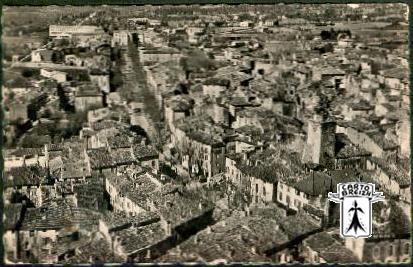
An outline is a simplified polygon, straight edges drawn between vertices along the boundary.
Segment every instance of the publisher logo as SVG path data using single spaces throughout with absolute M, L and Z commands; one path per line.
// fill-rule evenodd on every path
M 340 232 L 342 237 L 366 238 L 372 236 L 372 203 L 385 200 L 382 192 L 375 192 L 375 185 L 370 183 L 354 182 L 349 183 L 341 183 L 337 185 L 337 193 L 330 192 L 328 195 L 329 200 L 340 204 Z

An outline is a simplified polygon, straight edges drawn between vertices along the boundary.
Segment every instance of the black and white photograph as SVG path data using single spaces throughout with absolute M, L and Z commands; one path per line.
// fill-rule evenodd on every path
M 3 246 L 5 263 L 82 264 L 126 263 L 299 263 L 411 263 L 411 187 L 410 164 L 409 5 L 401 3 L 341 4 L 88 5 L 2 6 L 2 33 L 3 187 Z

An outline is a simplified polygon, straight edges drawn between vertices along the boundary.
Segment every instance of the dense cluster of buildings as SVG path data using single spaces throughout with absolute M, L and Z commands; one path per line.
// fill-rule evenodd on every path
M 49 44 L 32 51 L 29 60 L 16 61 L 9 69 L 22 71 L 23 78 L 5 79 L 3 90 L 8 125 L 4 128 L 9 148 L 4 151 L 5 255 L 8 262 L 70 263 L 136 261 L 204 261 L 208 262 L 257 261 L 322 263 L 327 262 L 406 262 L 410 260 L 411 210 L 409 93 L 407 51 L 407 32 L 402 21 L 384 26 L 380 36 L 374 28 L 366 32 L 351 26 L 359 21 L 344 23 L 341 29 L 309 20 L 250 13 L 190 16 L 179 19 L 173 13 L 158 19 L 152 10 L 149 17 L 127 17 L 123 29 L 104 30 L 101 26 L 71 25 L 49 25 Z M 386 201 L 373 215 L 374 234 L 370 239 L 342 239 L 338 234 L 339 207 L 327 199 L 327 193 L 335 191 L 338 183 L 355 181 L 370 182 L 385 193 Z

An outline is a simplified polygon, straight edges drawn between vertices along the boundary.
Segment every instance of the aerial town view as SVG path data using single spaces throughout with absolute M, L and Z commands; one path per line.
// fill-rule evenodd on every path
M 55 263 L 59 264 L 191 262 L 226 263 L 239 262 L 298 263 L 406 263 L 411 259 L 411 207 L 408 36 L 408 5 L 394 4 L 332 4 L 100 6 L 3 6 L 2 44 L 3 62 L 2 94 L 3 124 L 3 249 L 5 263 Z M 340 185 L 350 182 L 371 184 L 384 195 L 381 201 L 373 204 L 369 213 L 361 203 L 351 202 L 352 222 L 341 206 L 328 198 Z M 369 238 L 345 238 L 340 231 L 341 224 L 350 223 L 355 232 L 366 231 L 368 219 L 372 226 Z

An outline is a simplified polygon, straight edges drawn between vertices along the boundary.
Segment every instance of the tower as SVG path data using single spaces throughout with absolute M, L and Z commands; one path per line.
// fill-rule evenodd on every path
M 311 163 L 323 165 L 327 164 L 334 158 L 335 152 L 335 139 L 336 123 L 325 116 L 317 114 L 308 122 L 307 140 L 306 147 L 304 154 L 304 158 L 307 163 Z

